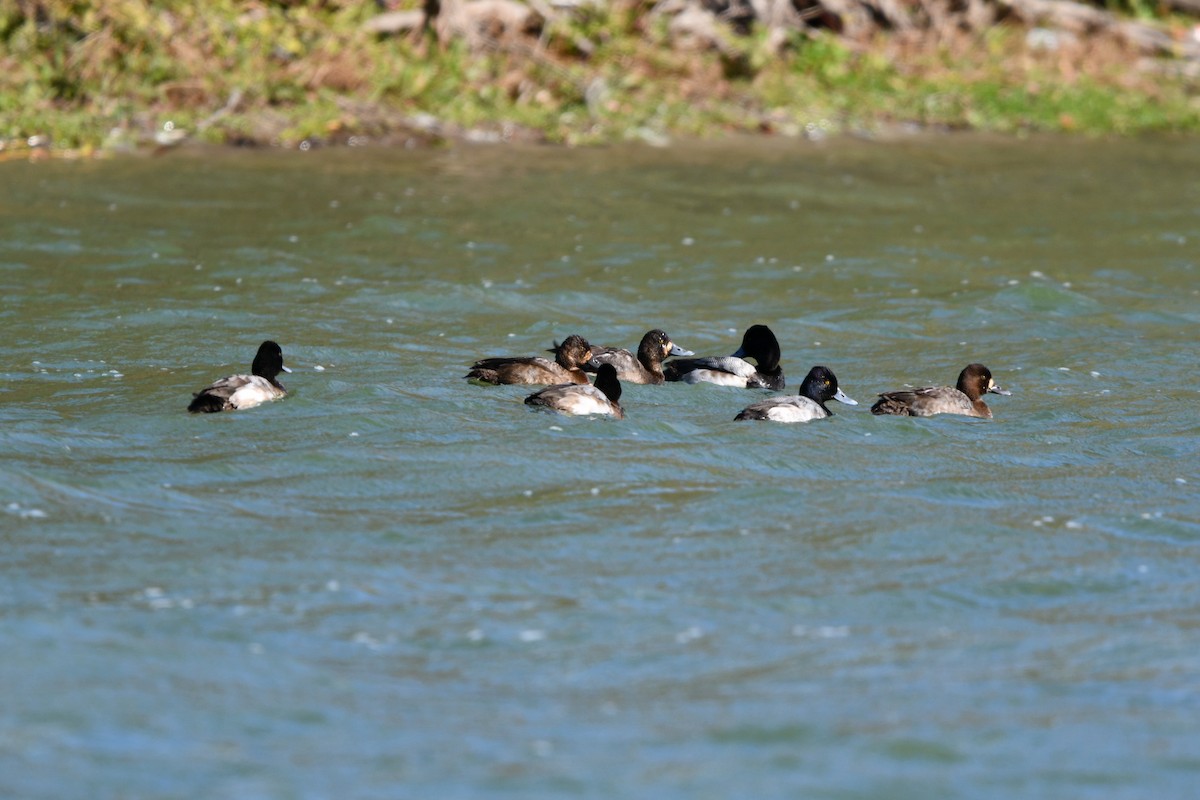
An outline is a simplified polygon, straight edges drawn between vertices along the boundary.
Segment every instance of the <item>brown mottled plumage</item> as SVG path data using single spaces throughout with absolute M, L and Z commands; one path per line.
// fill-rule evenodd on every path
M 871 408 L 872 414 L 926 417 L 945 413 L 992 419 L 992 412 L 982 399 L 983 395 L 990 392 L 1002 395 L 1011 394 L 995 384 L 989 369 L 982 364 L 974 363 L 964 368 L 958 378 L 957 387 L 929 387 L 883 393 Z
M 648 331 L 641 339 L 636 356 L 628 350 L 604 347 L 593 347 L 593 354 L 597 362 L 613 364 L 617 371 L 619 381 L 640 384 L 661 384 L 665 381 L 662 364 L 665 358 L 673 356 L 691 356 L 693 352 L 676 346 L 667 334 L 659 329 Z
M 482 359 L 474 363 L 465 378 L 477 381 L 495 384 L 527 384 L 531 385 L 572 383 L 577 384 L 588 384 L 588 377 L 580 367 L 593 362 L 591 346 L 580 335 L 572 335 L 549 351 L 555 353 L 555 361 L 540 357 L 497 357 Z

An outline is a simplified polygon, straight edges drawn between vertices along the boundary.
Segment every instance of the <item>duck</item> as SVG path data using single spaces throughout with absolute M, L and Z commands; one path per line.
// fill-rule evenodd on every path
M 584 385 L 565 383 L 547 387 L 526 397 L 524 401 L 527 405 L 546 408 L 563 414 L 576 415 L 608 415 L 620 419 L 624 419 L 624 411 L 619 403 L 622 391 L 615 367 L 611 364 L 601 364 L 597 371 L 594 385 Z
M 1012 393 L 997 386 L 989 369 L 981 363 L 973 363 L 966 366 L 959 375 L 956 387 L 940 386 L 895 391 L 880 394 L 878 399 L 871 408 L 872 414 L 925 417 L 941 414 L 952 414 L 991 419 L 993 415 L 990 408 L 982 400 L 983 394 L 990 393 L 1007 396 Z
M 193 413 L 207 413 L 234 410 L 243 410 L 284 397 L 287 393 L 286 388 L 276 379 L 280 372 L 291 373 L 290 369 L 284 365 L 281 348 L 275 341 L 267 340 L 260 345 L 251 365 L 251 374 L 237 374 L 218 380 L 195 394 L 187 410 Z
M 589 377 L 581 368 L 586 365 L 598 367 L 598 363 L 594 362 L 591 345 L 581 336 L 574 333 L 547 351 L 555 354 L 554 361 L 540 356 L 528 357 L 492 357 L 476 361 L 464 377 L 469 380 L 499 385 L 524 384 L 528 385 L 557 384 L 589 384 Z
M 777 338 L 767 325 L 755 324 L 746 330 L 740 347 L 731 356 L 674 360 L 664 367 L 665 379 L 693 384 L 703 382 L 747 388 L 765 388 L 781 392 L 785 387 L 785 378 L 779 362 L 781 353 Z M 746 358 L 753 358 L 757 364 L 749 363 Z
M 655 329 L 647 332 L 641 339 L 636 356 L 628 350 L 605 347 L 596 347 L 592 350 L 595 361 L 601 364 L 608 363 L 615 365 L 619 381 L 627 383 L 659 385 L 665 383 L 662 363 L 667 357 L 688 356 L 694 355 L 693 351 L 684 349 L 673 343 L 669 336 L 661 329 Z
M 848 405 L 858 405 L 856 401 L 846 395 L 839 387 L 837 379 L 833 372 L 825 366 L 814 366 L 808 373 L 800 386 L 798 395 L 772 397 L 755 403 L 745 408 L 736 416 L 734 420 L 767 420 L 781 422 L 806 422 L 834 415 L 824 404 L 833 399 Z

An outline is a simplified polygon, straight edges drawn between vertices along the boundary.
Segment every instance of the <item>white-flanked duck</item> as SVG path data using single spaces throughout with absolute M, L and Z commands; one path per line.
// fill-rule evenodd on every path
M 780 346 L 773 332 L 765 325 L 758 324 L 746 329 L 741 345 L 731 356 L 673 360 L 664 367 L 666 381 L 678 381 L 693 384 L 703 382 L 747 388 L 764 388 L 780 391 L 785 388 L 785 379 L 780 363 Z M 747 358 L 753 358 L 755 363 L 751 365 Z
M 603 364 L 598 369 L 594 384 L 590 385 L 581 385 L 568 383 L 548 387 L 526 397 L 524 401 L 527 405 L 546 408 L 560 413 L 572 415 L 609 415 L 623 420 L 624 412 L 619 402 L 622 391 L 615 367 L 610 364 Z
M 248 409 L 266 402 L 284 397 L 288 390 L 276 379 L 280 372 L 292 372 L 284 365 L 281 347 L 273 341 L 267 340 L 261 344 L 252 363 L 251 374 L 237 374 L 218 380 L 195 394 L 187 410 L 193 413 Z
M 832 399 L 851 406 L 858 403 L 843 393 L 833 372 L 825 366 L 813 366 L 800 386 L 798 395 L 773 397 L 755 403 L 743 409 L 734 420 L 767 420 L 781 422 L 805 422 L 832 416 L 832 412 L 824 404 Z

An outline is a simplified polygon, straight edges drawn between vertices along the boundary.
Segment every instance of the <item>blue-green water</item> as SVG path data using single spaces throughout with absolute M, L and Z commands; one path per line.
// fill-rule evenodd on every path
M 1187 798 L 1200 782 L 1200 421 L 1195 342 L 1200 313 L 1200 152 L 1193 142 L 1000 141 L 942 138 L 885 143 L 728 142 L 669 151 L 457 149 L 436 152 L 182 153 L 147 160 L 0 165 L 0 797 L 485 798 Z M 654 326 L 701 355 L 733 352 L 745 327 L 762 321 L 779 335 L 791 393 L 812 364 L 827 364 L 860 405 L 809 425 L 733 423 L 734 414 L 763 393 L 710 386 L 625 386 L 625 421 L 554 417 L 522 405 L 527 388 L 471 386 L 460 378 L 479 356 L 539 353 L 570 333 L 628 348 Z M 983 361 L 1013 396 L 988 398 L 996 420 L 874 418 L 867 410 L 877 391 L 952 381 L 969 361 Z M 195 417 L 184 412 L 193 390 L 247 366 L 263 338 L 283 344 L 292 396 L 252 411 Z

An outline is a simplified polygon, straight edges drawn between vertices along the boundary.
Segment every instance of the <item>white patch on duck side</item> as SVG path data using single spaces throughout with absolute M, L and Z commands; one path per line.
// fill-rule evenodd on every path
M 767 412 L 768 419 L 775 421 L 792 423 L 799 422 L 806 422 L 817 419 L 822 419 L 830 415 L 818 404 L 807 397 L 788 397 L 772 402 Z
M 237 376 L 245 379 L 245 383 L 235 390 L 229 397 L 228 403 L 234 408 L 239 410 L 251 408 L 266 402 L 274 400 L 282 396 L 283 392 L 264 378 L 257 376 Z
M 737 356 L 726 356 L 722 357 L 713 357 L 696 360 L 697 368 L 703 370 L 728 373 L 745 378 L 749 378 L 758 374 L 758 368 L 753 364 Z
M 725 386 L 747 387 L 749 375 L 740 375 L 730 372 L 705 369 L 697 369 L 683 374 L 680 379 L 683 383 L 694 384 L 702 382 Z M 753 367 L 750 372 L 753 374 Z
M 565 393 L 556 399 L 552 407 L 564 413 L 575 415 L 590 415 L 594 414 L 609 415 L 616 414 L 613 405 L 603 393 L 590 386 L 579 388 L 592 390 Z
M 818 404 L 808 397 L 794 396 L 772 398 L 753 404 L 745 409 L 742 413 L 755 412 L 762 414 L 767 420 L 788 423 L 807 422 L 812 420 L 825 418 L 830 415 Z
M 572 415 L 607 415 L 622 417 L 623 413 L 619 407 L 611 402 L 603 392 L 591 385 L 559 385 L 545 389 L 526 398 L 526 404 L 543 407 L 562 413 Z

